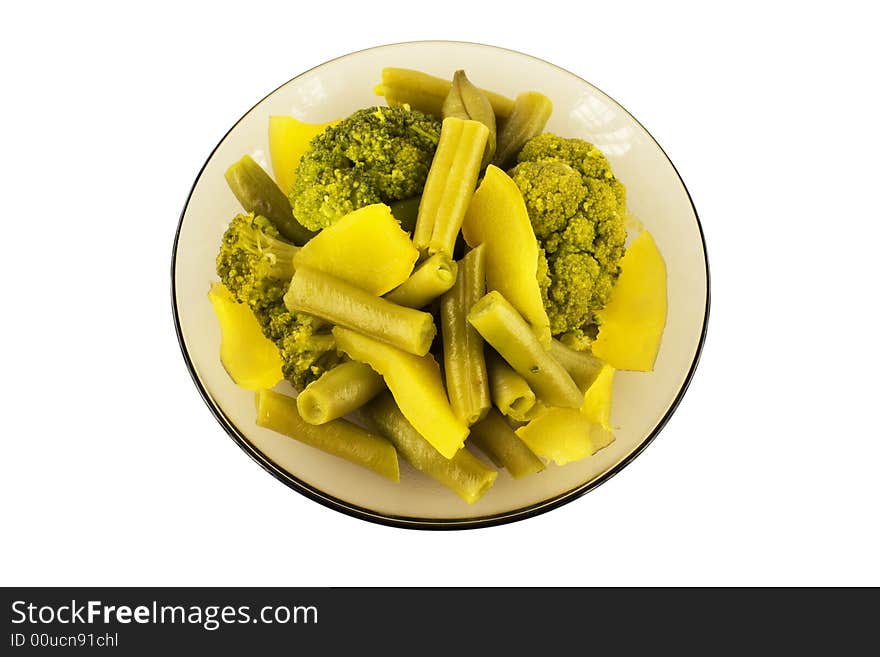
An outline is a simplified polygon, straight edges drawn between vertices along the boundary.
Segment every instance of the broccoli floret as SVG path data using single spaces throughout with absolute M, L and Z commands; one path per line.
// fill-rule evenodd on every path
M 520 172 L 514 178 L 523 196 L 536 237 L 544 239 L 565 228 L 570 218 L 578 212 L 580 204 L 586 193 L 586 188 L 579 173 L 564 162 L 549 160 L 532 162 L 514 170 Z
M 238 302 L 249 304 L 265 335 L 277 345 L 282 357 L 282 372 L 299 390 L 339 362 L 332 336 L 322 321 L 310 315 L 290 312 L 283 303 L 283 298 L 293 274 L 293 257 L 299 248 L 282 240 L 277 229 L 267 218 L 250 213 L 235 216 L 224 234 L 216 262 L 217 274 Z
M 375 203 L 389 203 L 414 197 L 422 192 L 439 138 L 441 124 L 437 119 L 406 107 L 373 107 L 360 110 L 315 137 L 301 158 L 290 200 L 295 218 L 304 226 L 312 230 L 324 228 L 351 211 Z
M 251 214 L 238 214 L 233 218 L 223 236 L 220 251 L 217 258 L 217 271 L 226 287 L 230 290 L 239 302 L 247 303 L 256 302 L 262 296 L 266 285 L 274 286 L 277 281 L 289 281 L 293 275 L 293 258 L 299 248 L 282 239 L 279 232 L 272 222 L 262 216 Z
M 615 178 L 606 158 L 599 149 L 584 140 L 567 139 L 546 132 L 525 143 L 518 157 L 518 164 L 509 172 L 523 195 L 530 219 L 541 247 L 538 274 L 539 283 L 554 336 L 564 336 L 571 344 L 584 345 L 596 331 L 594 312 L 605 306 L 619 274 L 619 262 L 623 254 L 626 236 L 625 223 L 625 187 Z

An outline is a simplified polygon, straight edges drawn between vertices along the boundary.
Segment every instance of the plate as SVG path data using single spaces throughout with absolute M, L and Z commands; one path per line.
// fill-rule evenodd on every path
M 705 338 L 709 306 L 709 271 L 702 228 L 686 187 L 671 161 L 643 126 L 612 98 L 571 72 L 522 53 L 482 44 L 432 41 L 392 44 L 360 51 L 326 62 L 288 81 L 252 107 L 221 140 L 200 170 L 181 215 L 172 254 L 172 300 L 174 320 L 183 356 L 199 392 L 226 432 L 263 468 L 296 491 L 335 510 L 378 523 L 420 529 L 472 528 L 519 520 L 554 509 L 585 494 L 621 470 L 657 436 L 681 400 L 694 373 Z M 666 262 L 668 274 L 668 319 L 655 369 L 652 373 L 618 372 L 615 377 L 612 422 L 618 440 L 594 456 L 515 481 L 503 469 L 488 493 L 473 506 L 401 461 L 401 480 L 397 485 L 364 469 L 256 425 L 253 393 L 235 386 L 219 361 L 220 331 L 207 295 L 210 282 L 216 280 L 215 259 L 224 229 L 240 207 L 224 181 L 224 169 L 247 153 L 269 171 L 268 116 L 289 114 L 315 124 L 348 115 L 358 108 L 385 103 L 372 93 L 384 66 L 414 68 L 446 78 L 461 67 L 477 85 L 513 97 L 523 90 L 539 90 L 551 98 L 555 108 L 546 130 L 563 136 L 584 138 L 598 146 L 607 156 L 617 177 L 626 185 L 629 210 L 651 231 Z

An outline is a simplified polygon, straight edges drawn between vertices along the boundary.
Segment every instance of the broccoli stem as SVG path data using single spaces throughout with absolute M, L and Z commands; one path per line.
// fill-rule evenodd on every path
M 261 232 L 256 232 L 253 236 L 253 241 L 248 247 L 254 255 L 263 257 L 268 265 L 267 274 L 280 280 L 288 280 L 292 278 L 294 273 L 293 259 L 300 248 L 269 236 Z

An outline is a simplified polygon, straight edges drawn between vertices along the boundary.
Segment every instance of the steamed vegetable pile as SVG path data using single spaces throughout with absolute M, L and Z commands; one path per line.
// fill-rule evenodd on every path
M 389 105 L 359 109 L 344 119 L 309 125 L 289 116 L 270 118 L 269 139 L 273 178 L 248 155 L 229 167 L 225 179 L 244 210 L 227 225 L 217 258 L 218 282 L 208 292 L 221 326 L 220 360 L 237 385 L 256 391 L 257 424 L 363 466 L 393 481 L 399 478 L 399 457 L 471 503 L 485 494 L 503 468 L 514 478 L 537 475 L 550 462 L 560 465 L 587 457 L 612 443 L 611 393 L 614 370 L 652 371 L 666 319 L 665 265 L 648 231 L 627 238 L 625 189 L 598 148 L 582 139 L 544 132 L 553 104 L 543 94 L 529 90 L 512 99 L 478 88 L 459 70 L 450 81 L 407 69 L 385 68 L 376 91 Z M 283 378 L 299 391 L 296 396 L 283 393 Z M 486 455 L 487 463 L 475 456 L 471 447 Z

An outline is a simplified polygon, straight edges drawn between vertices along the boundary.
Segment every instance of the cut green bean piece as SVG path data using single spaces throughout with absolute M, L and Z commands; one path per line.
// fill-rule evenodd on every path
M 510 303 L 498 291 L 491 291 L 472 308 L 468 317 L 470 322 L 482 336 L 511 366 L 515 371 L 525 378 L 539 399 L 551 406 L 578 408 L 583 404 L 583 396 L 572 378 L 559 362 L 542 346 L 528 324 Z
M 229 167 L 224 175 L 231 190 L 245 210 L 265 217 L 270 220 L 284 237 L 299 246 L 309 241 L 315 234 L 298 223 L 293 215 L 289 200 L 270 176 L 250 156 L 246 155 Z
M 480 245 L 468 253 L 459 263 L 459 272 L 454 286 L 441 297 L 440 312 L 446 385 L 451 405 L 457 416 L 470 426 L 482 418 L 491 405 L 489 386 L 483 349 L 483 340 L 480 335 L 468 322 L 467 315 L 471 308 L 485 293 L 485 249 Z
M 550 349 L 551 353 L 569 373 L 581 391 L 585 393 L 597 379 L 605 363 L 590 352 L 576 350 L 553 338 Z
M 297 407 L 300 415 L 306 422 L 317 425 L 326 423 L 356 410 L 380 393 L 385 387 L 382 377 L 366 364 L 350 361 L 341 364 L 326 372 L 317 380 L 309 384 L 296 398 Z
M 523 422 L 529 420 L 529 415 L 536 403 L 536 396 L 526 380 L 514 370 L 494 349 L 487 347 L 485 353 L 492 402 L 503 414 L 517 421 Z
M 515 163 L 516 157 L 526 142 L 542 132 L 552 112 L 552 102 L 545 96 L 538 92 L 531 91 L 520 94 L 516 99 L 512 113 L 499 132 L 493 164 L 505 170 Z
M 414 244 L 420 251 L 425 252 L 432 238 L 435 220 L 445 182 L 445 173 L 451 168 L 455 158 L 455 151 L 462 122 L 450 119 L 448 123 L 442 123 L 440 139 L 426 181 L 426 186 L 421 197 L 418 215 L 412 238 Z M 430 194 L 426 194 L 433 173 L 435 179 L 432 185 L 433 189 Z
M 413 242 L 420 251 L 431 254 L 441 252 L 451 256 L 466 211 L 474 192 L 488 135 L 488 128 L 480 122 L 451 117 L 443 120 L 439 143 L 427 177 L 420 204 Z
M 360 414 L 371 428 L 389 439 L 403 458 L 419 471 L 429 476 L 454 492 L 469 504 L 474 503 L 491 487 L 497 476 L 497 472 L 484 464 L 471 453 L 465 449 L 458 450 L 451 459 L 447 459 L 419 434 L 399 409 L 390 393 L 384 393 L 363 407 Z
M 399 201 L 391 202 L 389 206 L 394 217 L 400 224 L 401 228 L 406 232 L 412 234 L 415 228 L 421 197 L 419 196 Z
M 442 106 L 442 118 L 453 117 L 478 121 L 484 124 L 489 130 L 488 137 L 481 164 L 483 170 L 492 160 L 496 147 L 496 122 L 494 112 L 486 94 L 470 82 L 463 70 L 457 70 L 454 75 L 449 93 Z
M 337 419 L 321 425 L 314 425 L 304 421 L 298 412 L 296 399 L 270 390 L 263 389 L 256 393 L 257 425 L 277 432 L 316 448 L 368 468 L 393 481 L 399 481 L 399 468 L 396 450 L 389 441 L 343 419 Z
M 516 479 L 542 471 L 545 467 L 543 463 L 516 434 L 495 408 L 489 410 L 486 417 L 472 427 L 468 442 L 474 444 L 488 456 L 499 467 L 504 467 Z
M 437 332 L 431 314 L 395 304 L 342 280 L 308 267 L 298 267 L 283 300 L 289 310 L 314 315 L 335 324 L 349 328 L 401 349 L 409 353 L 421 356 L 426 355 Z
M 417 267 L 406 281 L 383 297 L 387 300 L 400 305 L 412 308 L 423 308 L 432 301 L 449 290 L 455 283 L 459 265 L 447 255 L 440 252 L 430 257 Z
M 442 107 L 451 87 L 451 81 L 411 69 L 387 67 L 382 70 L 382 81 L 375 89 L 376 94 L 385 97 L 389 105 L 408 105 L 413 109 L 440 117 L 442 113 Z M 498 120 L 506 119 L 513 112 L 514 100 L 487 90 L 481 89 L 488 99 Z

